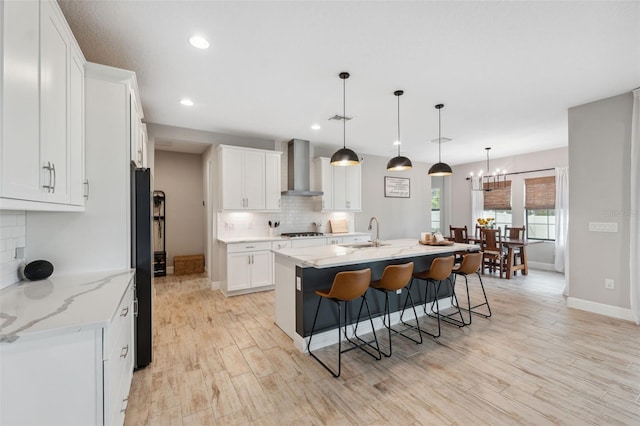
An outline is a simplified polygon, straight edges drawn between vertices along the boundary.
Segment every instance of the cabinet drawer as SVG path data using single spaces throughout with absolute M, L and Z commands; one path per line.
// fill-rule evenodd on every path
M 285 248 L 291 248 L 291 241 L 289 240 L 285 240 L 281 241 L 273 241 L 271 244 L 271 249 L 273 250 L 277 250 Z
M 227 253 L 244 252 L 248 251 L 265 250 L 271 250 L 271 241 L 260 241 L 262 242 L 242 243 L 227 244 Z

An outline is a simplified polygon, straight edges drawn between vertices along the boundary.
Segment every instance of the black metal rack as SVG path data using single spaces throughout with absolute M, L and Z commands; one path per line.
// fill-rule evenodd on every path
M 153 218 L 154 224 L 153 228 L 154 236 L 153 234 L 154 256 L 153 262 L 154 270 L 154 277 L 166 276 L 166 218 L 165 214 L 166 198 L 164 191 L 153 191 Z

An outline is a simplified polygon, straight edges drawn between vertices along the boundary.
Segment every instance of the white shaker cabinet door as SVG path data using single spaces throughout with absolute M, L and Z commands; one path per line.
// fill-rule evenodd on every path
M 242 189 L 243 175 L 243 152 L 238 150 L 229 149 L 220 152 L 220 161 L 222 193 L 221 196 L 222 208 L 230 210 L 239 210 L 244 209 L 244 194 Z
M 265 210 L 265 153 L 246 151 L 244 154 L 244 164 L 243 183 L 246 209 L 253 210 Z
M 280 210 L 281 206 L 281 158 L 279 153 L 274 155 L 270 154 L 265 154 L 265 210 Z
M 67 99 L 69 79 L 70 49 L 70 41 L 66 33 L 65 24 L 49 2 L 41 2 L 41 19 L 40 108 L 40 139 L 41 153 L 40 158 L 44 182 L 51 187 L 45 194 L 45 200 L 50 202 L 69 203 L 69 177 L 68 173 L 69 159 L 68 130 L 68 104 Z
M 250 288 L 250 271 L 251 267 L 250 260 L 250 254 L 246 253 L 229 253 L 227 256 L 227 291 L 232 291 Z
M 272 253 L 269 251 L 262 251 L 251 253 L 251 287 L 260 287 L 273 284 L 273 277 L 272 270 L 273 266 Z
M 39 24 L 39 1 L 6 1 L 0 7 L 4 7 L 3 34 L 3 46 L 4 50 L 2 76 L 3 92 L 2 101 L 2 144 L 1 185 L 0 196 L 7 198 L 38 201 L 42 198 L 41 177 L 41 169 L 39 153 Z

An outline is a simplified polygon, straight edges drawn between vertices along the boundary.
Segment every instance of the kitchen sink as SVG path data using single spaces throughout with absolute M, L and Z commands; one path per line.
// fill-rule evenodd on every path
M 339 244 L 340 246 L 350 248 L 363 248 L 376 247 L 376 246 L 373 242 L 369 241 L 370 242 L 355 243 L 351 243 Z M 391 244 L 387 243 L 382 243 L 378 245 L 381 246 L 387 246 Z

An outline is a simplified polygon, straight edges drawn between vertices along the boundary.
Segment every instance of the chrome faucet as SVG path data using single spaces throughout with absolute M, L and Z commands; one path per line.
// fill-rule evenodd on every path
M 372 224 L 375 219 L 376 225 L 376 239 L 372 241 L 374 247 L 380 247 L 381 243 L 379 236 L 380 227 L 378 218 L 376 217 L 371 217 L 370 222 L 369 220 L 368 230 L 372 230 Z

